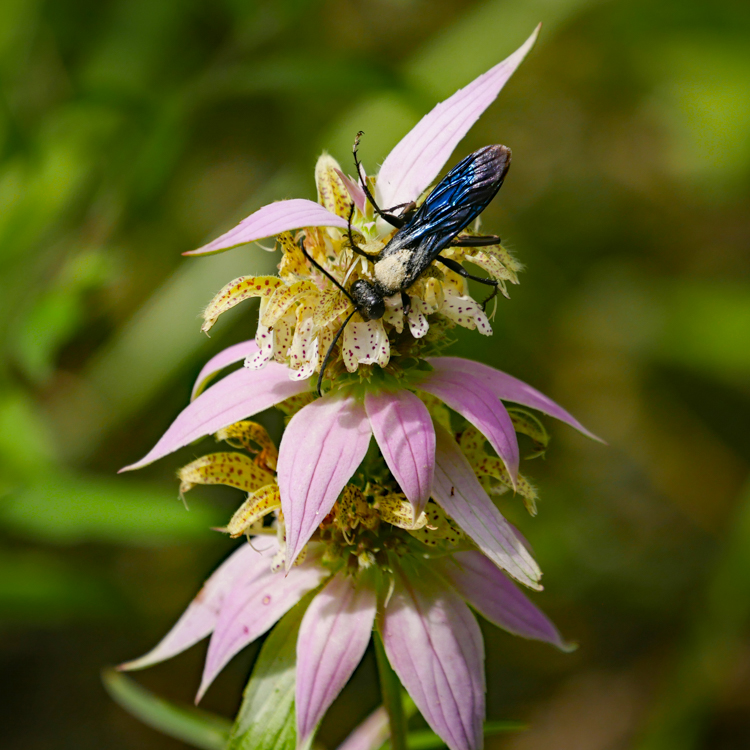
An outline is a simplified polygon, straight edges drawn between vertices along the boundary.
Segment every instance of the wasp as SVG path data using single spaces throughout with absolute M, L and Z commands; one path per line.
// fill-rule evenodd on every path
M 332 352 L 344 329 L 356 312 L 365 320 L 380 319 L 385 313 L 385 298 L 401 294 L 404 313 L 408 313 L 410 303 L 407 291 L 435 260 L 461 276 L 494 287 L 492 294 L 485 300 L 484 305 L 497 294 L 498 282 L 492 279 L 471 275 L 457 261 L 439 255 L 447 247 L 478 247 L 499 244 L 500 238 L 494 235 L 470 235 L 460 236 L 460 232 L 482 213 L 500 189 L 510 166 L 511 150 L 503 145 L 490 145 L 477 150 L 460 161 L 434 188 L 419 207 L 412 203 L 383 210 L 377 204 L 362 176 L 358 154 L 360 132 L 355 140 L 353 151 L 355 164 L 364 192 L 375 213 L 398 230 L 377 255 L 367 254 L 354 241 L 351 224 L 354 208 L 352 203 L 349 219 L 348 239 L 352 250 L 373 263 L 373 281 L 362 279 L 354 281 L 348 291 L 309 255 L 301 243 L 301 249 L 310 262 L 323 273 L 349 298 L 355 308 L 347 317 L 337 332 L 326 354 L 319 373 L 317 389 L 320 396 L 323 376 Z

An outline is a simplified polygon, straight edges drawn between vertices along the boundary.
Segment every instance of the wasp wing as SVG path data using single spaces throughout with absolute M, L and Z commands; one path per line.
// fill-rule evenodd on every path
M 447 246 L 454 237 L 480 215 L 494 197 L 500 188 L 510 165 L 511 153 L 507 146 L 491 145 L 478 150 L 462 160 L 443 178 L 428 196 L 412 218 L 398 233 L 398 245 L 414 248 L 414 263 L 424 268 Z

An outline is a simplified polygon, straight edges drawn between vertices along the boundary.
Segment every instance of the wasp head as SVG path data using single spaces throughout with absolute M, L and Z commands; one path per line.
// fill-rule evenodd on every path
M 350 293 L 353 301 L 357 310 L 365 320 L 370 320 L 382 318 L 385 313 L 385 305 L 383 296 L 378 291 L 375 286 L 369 281 L 360 279 L 351 284 Z

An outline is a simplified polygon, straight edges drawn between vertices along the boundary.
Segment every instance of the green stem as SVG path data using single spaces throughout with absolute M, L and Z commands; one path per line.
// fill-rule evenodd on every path
M 376 632 L 374 636 L 374 643 L 383 705 L 386 710 L 389 719 L 390 733 L 390 750 L 407 750 L 407 722 L 402 701 L 400 680 L 393 670 L 387 658 L 380 633 Z

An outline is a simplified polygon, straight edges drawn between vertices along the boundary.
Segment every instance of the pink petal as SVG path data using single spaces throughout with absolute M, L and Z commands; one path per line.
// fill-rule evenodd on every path
M 516 378 L 487 365 L 462 358 L 452 357 L 441 357 L 427 360 L 434 366 L 439 367 L 442 372 L 452 372 L 462 375 L 469 374 L 478 379 L 482 380 L 493 392 L 496 398 L 520 404 L 536 410 L 565 422 L 587 436 L 600 442 L 604 442 L 578 422 L 575 418 L 549 398 L 532 387 Z
M 147 654 L 135 660 L 120 665 L 120 670 L 132 670 L 141 669 L 163 661 L 180 653 L 209 635 L 215 627 L 222 605 L 239 578 L 252 577 L 260 570 L 268 569 L 272 557 L 279 550 L 276 540 L 269 539 L 260 549 L 255 549 L 248 544 L 242 544 L 208 579 L 199 593 L 174 626 L 158 645 Z
M 140 468 L 194 441 L 248 417 L 309 389 L 309 383 L 289 380 L 287 367 L 276 363 L 270 363 L 261 371 L 251 371 L 244 368 L 233 372 L 209 388 L 182 411 L 150 452 L 139 461 L 120 470 L 121 472 Z
M 468 551 L 435 560 L 434 564 L 438 572 L 450 581 L 464 599 L 485 618 L 496 625 L 521 637 L 545 641 L 565 651 L 571 650 L 570 646 L 564 642 L 554 624 L 491 561 L 480 552 Z
M 257 240 L 273 236 L 285 231 L 306 227 L 321 226 L 347 227 L 347 220 L 337 216 L 315 202 L 304 199 L 293 199 L 280 201 L 264 206 L 243 220 L 234 228 L 208 244 L 198 249 L 184 253 L 184 255 L 203 255 L 217 252 Z
M 363 406 L 353 398 L 325 396 L 306 406 L 293 417 L 283 435 L 280 445 L 277 474 L 287 534 L 287 570 L 315 530 L 332 508 L 338 496 L 365 456 L 372 432 Z
M 364 214 L 365 212 L 367 200 L 364 192 L 360 185 L 351 178 L 344 174 L 340 169 L 335 169 L 338 175 L 344 184 L 352 200 L 357 208 Z
M 241 361 L 257 352 L 257 345 L 254 339 L 245 341 L 229 347 L 213 357 L 204 365 L 196 379 L 191 395 L 191 401 L 195 399 L 204 389 L 208 381 L 214 377 L 219 371 L 228 366 L 237 362 Z
M 443 358 L 430 359 L 430 364 L 435 368 L 418 387 L 436 396 L 451 408 L 462 415 L 484 435 L 504 462 L 514 484 L 517 478 L 519 459 L 519 450 L 515 429 L 506 409 L 485 382 L 465 371 L 461 372 L 443 366 Z
M 402 390 L 395 392 L 367 393 L 365 400 L 365 408 L 375 437 L 387 464 L 404 493 L 414 508 L 414 519 L 418 517 L 430 498 L 435 467 L 435 434 L 430 414 L 422 401 L 409 391 Z
M 470 465 L 453 438 L 445 429 L 436 424 L 436 468 L 433 489 L 433 497 L 490 560 L 525 585 L 535 589 L 542 589 L 538 582 L 541 576 L 541 571 L 531 555 L 487 495 L 474 474 Z
M 376 609 L 376 596 L 374 587 L 361 575 L 356 583 L 339 572 L 314 599 L 306 611 L 301 624 L 297 644 L 296 705 L 298 744 L 303 745 L 334 700 L 346 684 L 361 660 L 369 642 Z
M 473 750 L 482 746 L 482 724 L 485 712 L 484 653 L 482 637 L 477 622 L 467 606 L 457 594 L 425 567 L 420 567 L 407 577 L 402 570 L 395 573 L 393 593 L 382 618 L 382 635 L 387 657 L 405 688 L 430 726 L 452 750 Z
M 354 729 L 337 750 L 379 750 L 390 735 L 389 720 L 385 708 L 381 706 L 370 714 L 359 726 Z
M 329 572 L 320 564 L 319 555 L 312 554 L 300 565 L 295 567 L 286 575 L 272 572 L 270 559 L 265 566 L 239 579 L 222 606 L 209 646 L 200 687 L 195 702 L 200 701 L 207 689 L 221 670 L 235 654 L 264 633 L 308 592 L 317 587 Z
M 435 107 L 403 138 L 385 159 L 379 173 L 377 183 L 378 202 L 383 209 L 415 200 L 436 177 L 456 146 L 484 111 L 492 102 L 535 43 L 539 30 L 539 26 L 516 52 Z

